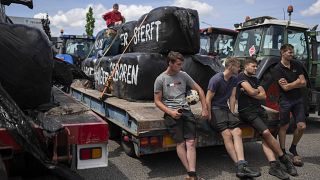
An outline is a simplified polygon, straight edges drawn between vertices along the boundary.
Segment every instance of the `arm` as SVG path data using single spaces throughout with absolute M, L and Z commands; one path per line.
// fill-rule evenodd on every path
M 108 12 L 103 15 L 102 16 L 102 17 L 105 21 L 109 18 L 110 14 L 110 12 Z
M 197 91 L 199 95 L 201 104 L 202 106 L 202 113 L 201 113 L 203 118 L 208 118 L 208 109 L 207 107 L 205 95 L 201 87 L 196 83 L 194 83 L 194 86 L 193 84 L 192 89 Z
M 245 81 L 244 81 L 240 83 L 242 84 L 241 85 L 242 87 L 248 95 L 253 97 L 254 96 L 258 95 L 259 94 L 259 90 L 252 87 L 249 82 Z
M 278 82 L 281 88 L 285 91 L 287 91 L 297 88 L 305 87 L 306 86 L 306 82 L 305 78 L 303 74 L 299 75 L 298 79 L 290 83 L 289 84 L 285 78 L 281 78 Z
M 236 113 L 235 112 L 236 96 L 235 98 L 236 94 L 236 87 L 233 87 L 232 93 L 229 99 L 230 106 L 230 110 L 232 113 Z
M 252 98 L 255 98 L 259 100 L 265 100 L 266 98 L 266 94 L 264 88 L 261 86 L 258 87 L 259 92 L 260 93 Z
M 156 106 L 162 111 L 168 114 L 172 117 L 176 119 L 179 119 L 182 114 L 177 111 L 179 110 L 173 110 L 167 107 L 162 101 L 162 92 L 160 91 L 156 91 L 154 94 L 154 101 Z
M 214 97 L 215 93 L 210 90 L 207 91 L 206 100 L 206 105 L 208 109 L 208 119 L 210 122 L 211 118 L 211 108 L 212 98 Z
M 241 85 L 242 87 L 249 96 L 259 100 L 263 100 L 267 98 L 266 97 L 265 91 L 262 86 L 260 86 L 256 89 L 251 86 L 249 82 L 245 81 L 241 83 Z

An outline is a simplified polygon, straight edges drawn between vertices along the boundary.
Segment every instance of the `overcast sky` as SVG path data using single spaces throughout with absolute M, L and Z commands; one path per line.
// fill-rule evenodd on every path
M 10 16 L 29 17 L 43 18 L 47 12 L 51 23 L 50 25 L 52 34 L 55 36 L 59 35 L 60 29 L 64 29 L 65 34 L 83 34 L 85 31 L 85 16 L 90 6 L 93 8 L 94 16 L 96 20 L 95 27 L 95 33 L 105 27 L 105 23 L 101 16 L 106 12 L 112 10 L 112 3 L 118 3 L 120 12 L 125 16 L 127 21 L 136 20 L 142 15 L 157 7 L 164 6 L 176 6 L 194 9 L 198 11 L 200 18 L 200 27 L 207 27 L 211 25 L 216 27 L 233 28 L 233 24 L 242 22 L 246 16 L 254 17 L 266 15 L 275 17 L 279 19 L 288 18 L 286 11 L 288 4 L 294 5 L 294 10 L 292 20 L 307 24 L 310 27 L 320 23 L 320 0 L 162 0 L 158 1 L 142 0 L 136 0 L 132 1 L 128 0 L 109 1 L 105 0 L 33 0 L 34 8 L 30 9 L 23 5 L 13 4 L 6 7 L 6 14 Z

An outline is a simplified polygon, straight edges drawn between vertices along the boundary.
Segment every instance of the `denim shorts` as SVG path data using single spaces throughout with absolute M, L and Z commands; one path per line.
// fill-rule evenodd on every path
M 306 118 L 304 104 L 303 98 L 298 98 L 300 99 L 290 100 L 280 100 L 280 125 L 285 125 L 289 123 L 290 121 L 290 114 L 291 112 L 296 123 L 301 122 L 305 122 Z

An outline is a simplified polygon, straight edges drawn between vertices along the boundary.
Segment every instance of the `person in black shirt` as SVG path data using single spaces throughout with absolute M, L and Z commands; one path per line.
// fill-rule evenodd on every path
M 265 109 L 261 105 L 261 101 L 266 99 L 266 95 L 265 91 L 262 86 L 259 85 L 259 81 L 255 76 L 257 68 L 257 64 L 256 60 L 252 58 L 247 58 L 244 63 L 244 71 L 238 75 L 237 91 L 238 99 L 238 110 L 240 119 L 254 127 L 261 135 L 263 139 L 262 147 L 270 165 L 269 174 L 277 177 L 280 179 L 287 179 L 290 177 L 281 169 L 279 161 L 276 160 L 275 154 L 278 156 L 280 161 L 284 164 L 286 168 L 288 173 L 294 176 L 298 174 L 295 168 L 287 155 L 284 154 L 281 149 L 279 144 L 275 138 L 271 133 L 267 126 L 267 115 Z
M 279 139 L 281 147 L 285 154 L 285 148 L 286 132 L 289 126 L 290 116 L 291 112 L 297 126 L 294 132 L 293 138 L 291 146 L 289 150 L 294 156 L 293 163 L 298 166 L 302 166 L 303 164 L 301 158 L 296 151 L 296 147 L 301 138 L 306 127 L 305 118 L 306 120 L 303 98 L 301 92 L 301 88 L 306 87 L 306 81 L 304 76 L 303 71 L 302 65 L 297 62 L 293 60 L 293 53 L 294 47 L 289 44 L 284 44 L 280 49 L 281 57 L 281 61 L 275 66 L 272 74 L 274 78 L 278 83 L 280 87 L 280 97 L 279 101 L 280 107 L 280 120 Z
M 216 131 L 220 133 L 224 142 L 226 150 L 233 161 L 234 161 L 237 168 L 236 172 L 236 176 L 240 178 L 251 177 L 257 177 L 262 174 L 258 171 L 252 170 L 248 165 L 248 163 L 245 159 L 244 155 L 242 137 L 242 132 L 239 126 L 240 120 L 234 116 L 234 109 L 236 101 L 236 92 L 237 78 L 233 75 L 237 75 L 240 69 L 240 61 L 236 58 L 232 57 L 227 59 L 225 63 L 225 68 L 224 72 L 217 73 L 211 78 L 208 85 L 208 89 L 206 97 L 206 101 L 209 113 L 209 117 L 208 120 L 210 124 Z M 228 100 L 230 105 L 228 107 Z

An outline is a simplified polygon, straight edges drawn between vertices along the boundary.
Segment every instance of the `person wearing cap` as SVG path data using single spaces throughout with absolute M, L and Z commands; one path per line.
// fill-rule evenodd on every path
M 120 24 L 126 21 L 125 20 L 125 19 L 118 10 L 119 10 L 119 5 L 116 3 L 117 4 L 113 4 L 113 10 L 104 14 L 102 17 L 106 22 L 107 27 L 111 27 L 115 25 Z

